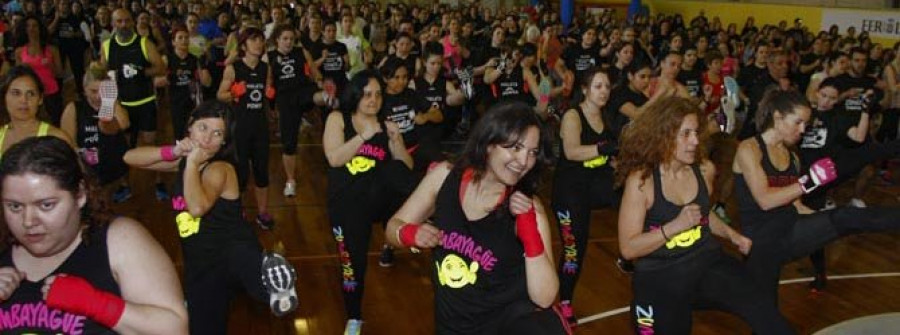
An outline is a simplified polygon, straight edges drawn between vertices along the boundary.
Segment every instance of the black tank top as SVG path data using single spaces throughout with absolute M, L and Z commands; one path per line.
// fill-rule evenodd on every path
M 184 182 L 183 175 L 186 161 L 182 160 L 173 186 L 171 199 L 172 207 L 176 214 L 175 219 L 182 242 L 188 244 L 195 242 L 209 241 L 211 239 L 216 240 L 237 231 L 242 231 L 246 224 L 242 218 L 241 198 L 233 199 L 217 198 L 212 207 L 200 218 L 193 217 L 187 209 L 187 205 L 184 196 Z
M 144 74 L 144 70 L 152 65 L 145 56 L 144 50 L 144 44 L 145 38 L 134 33 L 133 38 L 121 45 L 118 40 L 114 35 L 108 40 L 109 46 L 107 57 L 108 68 L 116 70 L 116 82 L 118 87 L 119 99 L 124 104 L 140 101 L 155 95 L 153 84 L 151 79 Z
M 195 75 L 198 68 L 198 62 L 196 57 L 188 53 L 186 57 L 183 59 L 173 52 L 168 53 L 168 70 L 169 92 L 171 101 L 181 106 L 191 101 L 194 88 L 191 87 L 196 84 Z
M 0 303 L 0 331 L 5 334 L 114 334 L 116 333 L 84 316 L 48 308 L 42 295 L 43 280 L 35 283 L 24 279 L 9 299 Z M 113 276 L 109 263 L 109 256 L 107 246 L 107 238 L 108 224 L 98 228 L 89 228 L 89 243 L 82 241 L 73 252 L 51 275 L 66 273 L 84 278 L 97 289 L 121 296 L 120 288 Z M 0 267 L 14 266 L 10 247 L 0 257 Z
M 416 94 L 426 100 L 429 106 L 436 104 L 439 109 L 443 111 L 445 108 L 446 104 L 445 100 L 447 95 L 446 83 L 447 83 L 446 79 L 442 76 L 438 76 L 436 80 L 432 83 L 429 83 L 423 76 L 415 79 Z
M 557 178 L 563 176 L 571 176 L 578 173 L 578 177 L 587 176 L 598 173 L 602 171 L 610 174 L 613 170 L 609 163 L 610 156 L 602 155 L 586 161 L 572 161 L 565 158 L 565 155 L 561 154 L 557 164 L 556 173 Z M 614 139 L 611 133 L 605 125 L 602 133 L 598 133 L 593 129 L 583 113 L 580 105 L 577 105 L 573 108 L 579 117 L 581 124 L 581 129 L 580 140 L 583 145 L 588 144 L 598 143 L 602 141 L 613 141 Z M 564 152 L 563 144 L 560 140 L 560 153 Z M 583 182 L 588 180 L 579 178 Z
M 102 185 L 119 178 L 127 172 L 128 167 L 123 160 L 123 156 L 128 149 L 125 133 L 121 130 L 118 134 L 108 135 L 101 132 L 99 126 L 99 121 L 96 117 L 97 112 L 84 100 L 76 102 L 76 119 L 77 125 L 76 143 L 85 162 L 97 175 Z
M 285 55 L 276 50 L 270 51 L 268 55 L 269 64 L 273 67 L 274 83 L 275 88 L 280 92 L 288 92 L 293 95 L 298 92 L 289 92 L 303 86 L 307 86 L 313 84 L 308 76 L 307 71 L 309 71 L 306 59 L 301 48 L 293 48 L 289 53 Z
M 257 114 L 262 116 L 266 116 L 260 113 L 266 111 L 265 91 L 267 71 L 267 64 L 260 62 L 252 69 L 243 62 L 242 58 L 233 63 L 235 78 L 235 82 L 242 81 L 246 82 L 246 92 L 239 100 L 236 105 L 237 114 L 248 113 Z
M 509 99 L 520 101 L 527 103 L 532 103 L 534 99 L 531 95 L 530 89 L 524 79 L 521 67 L 517 65 L 510 73 L 503 72 L 499 78 L 494 82 L 492 84 L 492 92 L 495 99 L 503 101 Z
M 328 168 L 328 193 L 329 201 L 334 199 L 343 192 L 356 190 L 366 187 L 375 181 L 383 165 L 393 159 L 388 146 L 388 139 L 385 131 L 376 134 L 362 145 L 352 159 L 342 166 Z M 347 141 L 358 135 L 352 124 L 352 117 L 347 113 L 342 113 L 344 124 L 344 140 Z M 382 125 L 383 129 L 387 126 Z
M 526 279 L 524 250 L 515 233 L 515 218 L 510 214 L 507 205 L 500 206 L 485 217 L 474 221 L 468 220 L 463 211 L 459 192 L 464 173 L 455 168 L 447 177 L 437 195 L 434 217 L 434 225 L 443 232 L 442 245 L 431 250 L 433 261 L 432 278 L 435 289 L 435 312 L 437 333 L 472 334 L 481 334 L 488 325 L 498 320 L 498 315 L 504 313 L 504 307 L 515 301 L 528 300 Z
M 667 232 L 670 241 L 651 253 L 635 261 L 636 268 L 640 270 L 651 270 L 669 266 L 692 259 L 696 256 L 720 248 L 718 241 L 710 235 L 708 216 L 710 208 L 708 188 L 698 165 L 691 166 L 698 184 L 697 196 L 691 202 L 700 206 L 703 217 L 698 225 L 679 233 Z M 657 230 L 663 225 L 675 219 L 681 212 L 683 205 L 676 205 L 665 198 L 662 188 L 661 174 L 658 168 L 654 168 L 652 174 L 654 185 L 654 198 L 652 207 L 647 210 L 643 230 L 645 232 Z
M 763 210 L 753 197 L 743 175 L 735 173 L 735 194 L 739 206 L 742 228 L 745 232 L 754 230 L 758 226 L 781 227 L 781 232 L 770 231 L 773 234 L 785 234 L 792 228 L 788 223 L 796 222 L 797 209 L 790 203 L 768 210 Z M 796 184 L 799 174 L 799 164 L 795 159 L 794 155 L 790 156 L 790 163 L 787 169 L 780 171 L 772 164 L 769 153 L 761 135 L 756 135 L 755 138 L 762 153 L 761 164 L 767 177 L 768 187 L 782 187 Z

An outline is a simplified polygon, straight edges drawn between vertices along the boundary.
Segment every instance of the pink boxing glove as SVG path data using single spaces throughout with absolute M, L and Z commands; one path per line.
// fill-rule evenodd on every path
M 97 289 L 88 281 L 80 277 L 72 275 L 60 275 L 55 278 L 48 291 L 46 300 L 48 307 L 62 310 L 68 312 L 83 315 L 109 328 L 114 328 L 124 312 L 125 302 L 122 298 L 111 293 Z
M 523 244 L 525 255 L 528 258 L 540 256 L 544 251 L 544 247 L 542 239 L 538 229 L 536 214 L 534 207 L 533 207 L 528 211 L 516 216 L 516 232 L 519 239 Z
M 802 190 L 806 195 L 822 185 L 825 185 L 833 181 L 837 178 L 837 172 L 835 164 L 831 158 L 825 157 L 815 162 L 810 166 L 808 174 L 800 177 L 798 181 Z

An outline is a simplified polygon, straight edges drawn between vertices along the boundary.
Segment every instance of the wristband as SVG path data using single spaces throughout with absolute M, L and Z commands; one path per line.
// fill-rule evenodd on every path
M 86 280 L 80 277 L 69 275 L 61 275 L 56 277 L 47 294 L 46 302 L 48 307 L 85 316 L 108 328 L 113 328 L 119 321 L 124 312 L 125 302 L 122 298 L 114 294 L 97 289 Z
M 660 225 L 659 228 L 660 231 L 666 242 L 669 242 L 670 240 L 670 239 L 667 235 L 664 229 L 664 226 Z
M 518 237 L 522 243 L 526 258 L 529 258 L 540 256 L 544 251 L 544 247 L 542 239 L 538 229 L 536 213 L 533 206 L 529 211 L 516 216 L 516 230 Z
M 415 238 L 420 226 L 419 224 L 409 223 L 404 223 L 397 231 L 397 238 L 400 243 L 405 247 L 416 247 Z
M 159 152 L 162 159 L 162 160 L 167 161 L 174 161 L 178 159 L 178 158 L 174 153 L 174 147 L 171 145 L 161 146 Z

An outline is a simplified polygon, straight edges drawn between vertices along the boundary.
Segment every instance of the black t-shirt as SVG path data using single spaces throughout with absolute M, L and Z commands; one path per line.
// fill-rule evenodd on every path
M 695 68 L 688 70 L 681 69 L 676 79 L 679 82 L 685 86 L 689 93 L 693 97 L 701 97 L 703 93 L 702 92 L 702 82 L 703 84 L 702 75 L 704 73 L 695 66 Z
M 741 87 L 748 87 L 753 85 L 757 81 L 761 80 L 763 77 L 768 75 L 768 70 L 766 67 L 760 68 L 753 64 L 740 68 L 740 73 L 737 79 L 738 82 Z
M 849 129 L 857 125 L 859 120 L 858 113 L 856 117 L 851 113 L 844 110 L 840 106 L 828 111 L 815 111 L 811 120 L 809 121 L 799 146 L 800 150 L 799 153 L 804 166 L 809 166 L 810 163 L 822 157 L 831 156 L 838 152 L 855 146 L 855 142 L 846 135 Z
M 562 58 L 564 61 L 567 68 L 575 73 L 575 82 L 580 83 L 581 77 L 590 69 L 595 66 L 599 66 L 601 63 L 599 52 L 599 46 L 595 45 L 586 49 L 579 43 L 571 45 L 565 49 Z
M 336 41 L 330 45 L 324 43 L 318 44 L 311 48 L 310 49 L 311 55 L 317 59 L 322 56 L 323 50 L 327 50 L 328 54 L 320 66 L 319 70 L 324 78 L 330 79 L 337 83 L 342 83 L 347 81 L 346 73 L 349 66 L 349 64 L 345 64 L 343 56 L 348 55 L 348 49 L 343 43 Z
M 609 125 L 615 137 L 618 138 L 623 128 L 631 121 L 629 117 L 620 112 L 621 107 L 627 103 L 631 103 L 636 107 L 642 107 L 649 99 L 643 93 L 634 91 L 627 85 L 622 85 L 615 88 L 611 93 L 607 107 L 604 111 L 604 122 Z
M 854 77 L 847 73 L 835 77 L 836 87 L 842 94 L 852 89 L 861 89 L 864 91 L 871 89 L 875 90 L 876 79 L 866 75 L 859 77 Z M 844 100 L 844 107 L 847 111 L 854 112 L 860 112 L 863 108 L 863 100 L 862 95 L 854 97 L 850 97 Z M 873 97 L 870 106 L 878 99 Z
M 261 113 L 266 111 L 267 105 L 264 98 L 265 94 L 266 80 L 268 72 L 268 65 L 260 61 L 253 69 L 245 64 L 243 60 L 239 60 L 233 63 L 234 73 L 234 82 L 244 82 L 246 86 L 246 91 L 240 98 L 236 104 L 237 115 L 254 115 L 260 117 L 266 117 Z
M 170 100 L 173 105 L 184 106 L 191 101 L 192 88 L 191 86 L 195 81 L 195 74 L 199 66 L 197 58 L 189 53 L 185 58 L 181 58 L 173 52 L 170 52 L 167 57 L 168 63 L 168 70 L 169 92 Z
M 411 147 L 419 143 L 419 135 L 417 127 L 414 121 L 416 115 L 421 112 L 425 112 L 430 104 L 414 91 L 406 87 L 403 92 L 395 95 L 384 93 L 381 112 L 387 121 L 395 122 L 398 126 L 400 131 L 403 135 L 406 146 Z
M 75 102 L 76 110 L 76 145 L 79 149 L 79 152 L 87 166 L 95 173 L 102 186 L 117 180 L 128 172 L 128 167 L 123 160 L 123 156 L 129 148 L 123 131 L 111 135 L 105 134 L 100 131 L 97 113 L 85 100 Z

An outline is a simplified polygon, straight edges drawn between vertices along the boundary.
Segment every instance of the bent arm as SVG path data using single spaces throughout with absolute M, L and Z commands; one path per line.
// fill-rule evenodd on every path
M 559 284 L 558 277 L 551 255 L 553 255 L 552 249 L 550 228 L 545 209 L 542 205 L 539 198 L 535 196 L 533 199 L 533 203 L 537 217 L 538 229 L 543 243 L 545 247 L 544 253 L 536 257 L 525 258 L 525 269 L 528 294 L 533 303 L 542 308 L 548 308 L 554 301 L 558 293 Z
M 166 253 L 159 244 L 141 224 L 129 218 L 119 217 L 112 222 L 109 228 L 107 240 L 111 267 L 126 304 L 123 315 L 113 330 L 123 334 L 188 334 L 188 318 L 181 286 L 173 264 Z

